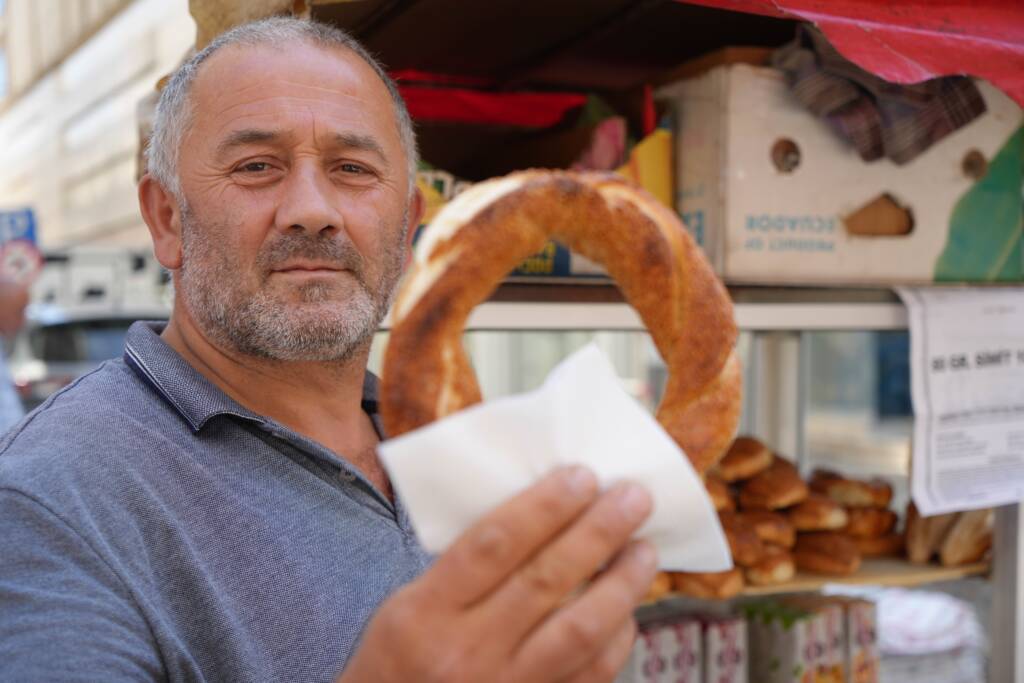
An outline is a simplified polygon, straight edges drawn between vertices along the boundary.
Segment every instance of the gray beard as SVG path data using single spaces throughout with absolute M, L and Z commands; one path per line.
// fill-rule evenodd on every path
M 182 202 L 183 259 L 178 279 L 180 293 L 197 325 L 216 344 L 250 356 L 277 361 L 345 362 L 368 346 L 390 307 L 403 264 L 407 213 L 403 220 L 400 239 L 387 254 L 380 281 L 371 285 L 366 282 L 363 257 L 345 236 L 326 236 L 287 232 L 262 247 L 256 263 L 261 286 L 254 292 L 239 291 L 236 284 L 246 281 L 237 264 L 218 242 L 217 236 L 225 233 L 224 226 L 202 225 Z M 346 299 L 331 301 L 338 289 L 319 283 L 306 284 L 299 292 L 302 304 L 280 301 L 263 287 L 273 266 L 295 257 L 309 258 L 338 265 L 348 270 L 355 283 Z

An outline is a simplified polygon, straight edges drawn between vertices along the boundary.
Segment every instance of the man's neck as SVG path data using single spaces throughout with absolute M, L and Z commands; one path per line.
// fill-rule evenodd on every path
M 360 470 L 381 491 L 390 497 L 390 485 L 376 455 L 377 434 L 369 417 L 361 408 L 369 344 L 346 361 L 336 362 L 299 361 L 289 362 L 265 359 L 243 354 L 216 344 L 207 337 L 187 314 L 177 307 L 162 335 L 163 339 L 192 366 L 236 402 L 258 414 L 271 418 L 296 432 L 323 444 Z

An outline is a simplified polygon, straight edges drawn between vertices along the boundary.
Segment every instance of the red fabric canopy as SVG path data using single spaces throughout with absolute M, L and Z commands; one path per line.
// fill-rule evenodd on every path
M 1024 107 L 1024 1 L 1020 0 L 911 0 L 894 2 L 887 0 L 677 0 L 683 2 L 733 10 L 808 21 L 817 25 L 844 56 L 863 68 L 892 82 L 911 83 L 945 75 L 968 74 L 989 80 Z
M 546 128 L 561 122 L 568 112 L 585 104 L 587 99 L 585 94 L 570 92 L 548 92 L 492 91 L 487 88 L 492 85 L 488 79 L 440 74 L 411 70 L 402 70 L 391 73 L 408 108 L 410 115 L 415 121 L 507 126 L 530 128 Z
M 458 88 L 436 88 L 398 85 L 413 120 L 423 122 L 459 123 L 534 128 L 547 128 L 560 122 L 570 110 L 586 104 L 586 96 L 572 93 L 534 93 L 528 92 L 490 93 Z

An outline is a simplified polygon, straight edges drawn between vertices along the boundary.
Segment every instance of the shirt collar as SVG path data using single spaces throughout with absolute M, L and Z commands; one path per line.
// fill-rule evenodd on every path
M 242 406 L 228 396 L 200 373 L 165 342 L 160 335 L 166 326 L 166 322 L 138 321 L 131 326 L 126 334 L 124 361 L 138 376 L 169 404 L 197 433 L 214 417 L 221 415 L 231 415 L 263 425 L 267 424 L 268 419 Z M 380 432 L 377 413 L 378 403 L 377 378 L 368 371 L 364 380 L 362 403 L 363 410 L 369 414 Z

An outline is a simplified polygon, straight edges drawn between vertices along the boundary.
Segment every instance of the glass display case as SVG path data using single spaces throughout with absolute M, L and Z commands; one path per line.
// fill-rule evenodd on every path
M 909 394 L 909 344 L 906 311 L 893 293 L 885 288 L 876 290 L 731 288 L 741 331 L 737 347 L 744 367 L 744 403 L 740 431 L 757 435 L 779 452 L 794 459 L 806 475 L 819 466 L 857 477 L 883 476 L 894 487 L 893 509 L 903 514 L 908 503 L 912 417 Z M 547 301 L 489 301 L 473 311 L 463 340 L 471 356 L 485 397 L 491 398 L 536 388 L 561 358 L 592 341 L 610 358 L 627 391 L 652 411 L 660 397 L 666 369 L 641 322 L 628 304 L 617 302 L 572 302 L 570 289 L 553 287 Z M 997 509 L 995 551 L 992 563 L 977 563 L 963 568 L 915 567 L 901 561 L 872 561 L 843 582 L 878 586 L 927 587 L 961 597 L 973 606 L 989 637 L 990 681 L 1001 681 L 1018 659 L 1014 642 L 1019 617 L 1017 581 L 1021 561 L 1017 534 L 1019 505 Z M 823 579 L 767 588 L 747 587 L 746 595 L 818 590 L 831 580 Z M 388 332 L 379 333 L 370 366 L 378 371 Z M 671 600 L 647 612 L 649 618 L 659 618 L 673 608 Z

